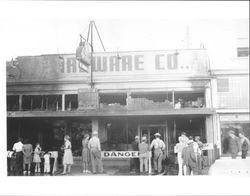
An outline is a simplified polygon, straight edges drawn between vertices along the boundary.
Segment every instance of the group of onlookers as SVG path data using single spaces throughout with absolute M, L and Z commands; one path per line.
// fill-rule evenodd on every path
M 178 171 L 178 175 L 200 175 L 202 170 L 203 150 L 202 152 L 203 145 L 199 136 L 195 136 L 195 141 L 192 136 L 187 137 L 185 132 L 182 132 L 178 138 L 179 142 L 175 145 L 174 152 L 177 153 Z M 166 146 L 159 133 L 154 134 L 155 138 L 150 145 L 147 141 L 147 136 L 143 135 L 140 143 L 139 136 L 135 136 L 135 140 L 132 144 L 133 151 L 139 151 L 139 158 L 131 158 L 131 170 L 135 169 L 140 171 L 140 173 L 145 174 L 149 173 L 149 165 L 153 153 L 153 173 L 157 174 L 162 172 L 162 164 L 164 152 Z M 51 154 L 47 151 L 43 153 L 39 143 L 37 143 L 34 152 L 33 149 L 32 144 L 30 144 L 28 139 L 25 139 L 23 143 L 21 138 L 19 138 L 17 143 L 14 144 L 13 149 L 15 156 L 15 175 L 30 174 L 31 170 L 31 162 L 35 163 L 35 173 L 40 173 L 41 169 L 40 164 L 42 155 L 44 159 L 44 173 L 50 173 L 50 160 Z M 90 173 L 90 164 L 92 169 L 92 173 L 103 173 L 103 167 L 101 155 L 101 148 L 100 141 L 98 137 L 98 133 L 94 131 L 91 138 L 89 134 L 85 132 L 82 142 L 82 153 L 83 173 Z M 244 136 L 243 133 L 239 133 L 239 137 L 235 135 L 235 131 L 229 130 L 229 148 L 232 158 L 235 159 L 240 154 L 244 160 L 245 159 L 250 145 L 249 139 Z M 63 160 L 63 166 L 64 166 L 62 174 L 70 173 L 73 162 L 72 147 L 69 136 L 65 134 L 64 141 L 64 145 L 60 148 L 64 151 Z M 28 169 L 26 171 L 26 165 Z
M 15 164 L 14 169 L 15 175 L 30 174 L 31 172 L 31 162 L 35 163 L 35 173 L 42 173 L 40 165 L 41 161 L 41 157 L 44 158 L 44 165 L 43 169 L 45 174 L 50 173 L 51 168 L 50 167 L 50 161 L 51 155 L 48 151 L 44 152 L 42 150 L 39 143 L 37 143 L 34 152 L 33 149 L 32 144 L 30 144 L 28 139 L 25 139 L 23 143 L 21 137 L 17 140 L 19 141 L 14 144 L 13 149 L 15 156 Z M 82 142 L 82 155 L 83 169 L 83 173 L 91 173 L 89 166 L 92 165 L 92 173 L 103 173 L 103 168 L 101 156 L 101 147 L 97 132 L 93 132 L 91 139 L 88 133 L 85 133 Z M 63 170 L 62 174 L 64 175 L 71 172 L 71 167 L 73 163 L 72 145 L 71 144 L 69 135 L 65 135 L 64 140 L 64 144 L 61 148 L 64 152 L 62 161 L 63 165 Z M 27 170 L 25 169 L 27 165 Z M 97 170 L 95 169 L 97 165 Z
M 229 132 L 229 152 L 231 153 L 231 157 L 234 159 L 236 159 L 237 155 L 241 155 L 242 159 L 246 159 L 247 153 L 249 149 L 250 143 L 248 138 L 244 136 L 244 134 L 240 132 L 237 137 L 235 131 L 231 130 Z
M 202 172 L 202 149 L 203 145 L 201 141 L 199 136 L 195 136 L 195 141 L 192 136 L 187 137 L 185 132 L 181 132 L 181 136 L 178 137 L 179 143 L 176 144 L 175 149 L 175 153 L 177 153 L 178 169 L 178 174 L 179 176 L 184 175 L 200 175 Z
M 154 134 L 155 138 L 149 145 L 147 142 L 147 137 L 143 135 L 140 143 L 139 136 L 135 136 L 135 140 L 132 144 L 132 147 L 134 151 L 139 151 L 139 170 L 141 174 L 147 174 L 149 171 L 149 162 L 150 160 L 152 155 L 151 151 L 153 151 L 153 161 L 154 169 L 153 174 L 157 174 L 162 172 L 162 164 L 163 156 L 165 148 L 165 144 L 162 139 L 161 141 L 161 136 L 159 133 L 155 133 L 157 134 Z M 136 166 L 138 165 L 136 157 L 135 159 L 131 159 L 131 170 L 135 169 L 136 171 Z
M 40 162 L 41 164 L 41 156 L 43 156 L 44 160 L 44 173 L 50 173 L 50 154 L 48 151 L 44 153 L 41 148 L 39 143 L 37 143 L 34 152 L 32 144 L 30 144 L 29 139 L 24 139 L 26 140 L 22 141 L 22 138 L 19 138 L 17 142 L 13 145 L 13 152 L 12 156 L 15 156 L 14 173 L 15 175 L 30 174 L 31 172 L 31 164 L 34 163 L 35 165 L 35 173 L 40 173 L 41 171 Z
M 89 167 L 91 163 L 91 165 L 93 174 L 99 173 L 103 173 L 103 167 L 101 155 L 101 148 L 100 141 L 98 137 L 98 133 L 95 131 L 92 132 L 92 136 L 91 139 L 88 133 L 84 133 L 84 137 L 82 141 L 82 153 L 83 169 L 83 173 L 91 173 Z

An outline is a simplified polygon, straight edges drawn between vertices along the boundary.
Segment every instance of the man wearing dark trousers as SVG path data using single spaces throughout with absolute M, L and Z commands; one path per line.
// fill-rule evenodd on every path
M 188 146 L 186 147 L 184 147 L 182 152 L 183 164 L 186 168 L 186 175 L 192 175 L 190 174 L 197 175 L 198 175 L 198 166 L 197 157 L 194 148 L 194 144 L 193 137 L 191 136 L 189 137 Z
M 130 161 L 130 172 L 140 173 L 139 172 L 139 158 L 131 158 Z M 139 141 L 140 143 L 139 138 L 139 136 L 135 136 L 135 141 L 132 142 L 132 150 L 135 151 L 139 151 Z
M 22 148 L 23 150 L 22 138 L 19 138 L 17 143 L 14 144 L 13 149 L 13 150 L 16 154 L 15 169 L 15 175 L 22 175 L 23 161 L 23 155 Z

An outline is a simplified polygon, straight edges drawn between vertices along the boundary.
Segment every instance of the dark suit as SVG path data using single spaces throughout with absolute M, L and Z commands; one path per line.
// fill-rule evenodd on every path
M 130 171 L 135 171 L 137 174 L 139 171 L 139 158 L 131 158 L 130 161 Z M 132 150 L 135 151 L 139 151 L 139 143 L 135 141 L 133 141 L 132 144 Z
M 182 154 L 183 161 L 183 165 L 185 165 L 187 169 L 186 174 L 187 175 L 191 175 L 191 172 L 193 172 L 193 175 L 198 175 L 198 164 L 196 155 L 194 151 L 193 144 L 193 143 L 189 144 L 188 146 L 183 149 Z
M 237 137 L 232 138 L 231 136 L 229 139 L 229 152 L 230 152 L 233 159 L 235 159 L 237 156 L 237 154 L 240 150 L 240 145 Z
M 249 147 L 249 140 L 246 138 L 245 138 L 242 144 L 242 159 L 246 159 L 247 154 Z

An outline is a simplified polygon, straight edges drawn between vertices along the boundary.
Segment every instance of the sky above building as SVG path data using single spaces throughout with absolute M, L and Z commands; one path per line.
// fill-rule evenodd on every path
M 19 56 L 64 53 L 74 53 L 79 42 L 79 34 L 87 37 L 88 25 L 90 20 L 94 20 L 97 26 L 105 47 L 107 51 L 161 50 L 187 48 L 187 42 L 189 42 L 189 48 L 194 48 L 205 47 L 208 51 L 212 63 L 215 67 L 220 66 L 226 66 L 226 59 L 236 57 L 236 37 L 240 34 L 244 37 L 248 37 L 248 2 L 159 2 L 155 3 L 151 2 L 54 2 L 5 2 L 1 3 L 0 12 L 0 23 L 1 45 L 5 48 L 1 52 L 2 57 L 5 61 Z M 103 51 L 96 33 L 94 33 L 94 47 L 95 51 Z

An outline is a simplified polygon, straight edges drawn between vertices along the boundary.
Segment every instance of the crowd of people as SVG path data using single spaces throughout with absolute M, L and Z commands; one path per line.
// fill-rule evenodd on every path
M 228 140 L 229 146 L 228 144 L 229 149 L 228 149 L 231 154 L 232 159 L 236 159 L 238 155 L 242 157 L 242 159 L 246 159 L 247 154 L 249 149 L 250 143 L 248 138 L 244 136 L 245 135 L 241 132 L 238 133 L 238 135 L 236 135 L 236 132 L 232 130 L 229 131 L 229 136 Z
M 37 143 L 35 148 L 33 152 L 33 147 L 27 138 L 23 141 L 20 137 L 17 142 L 13 146 L 13 152 L 11 156 L 15 157 L 15 161 L 13 171 L 14 169 L 14 175 L 22 175 L 31 174 L 31 164 L 34 163 L 34 172 L 40 174 L 38 173 L 51 174 L 51 162 L 50 164 L 51 153 L 48 151 L 43 152 L 39 143 Z M 91 164 L 93 174 L 98 173 L 103 173 L 103 168 L 101 156 L 101 147 L 97 132 L 93 132 L 91 139 L 88 133 L 85 133 L 82 142 L 82 153 L 83 173 L 90 173 L 90 166 Z M 71 144 L 69 135 L 64 135 L 64 145 L 62 145 L 61 150 L 63 150 L 63 159 L 62 157 L 63 170 L 62 175 L 69 174 L 71 173 L 71 167 L 73 163 L 72 145 Z M 43 166 L 43 171 L 41 170 L 41 166 L 42 158 L 44 159 Z
M 135 136 L 135 140 L 132 144 L 132 150 L 135 151 L 139 151 L 139 162 L 137 158 L 131 159 L 131 169 L 130 167 L 131 172 L 134 172 L 142 174 L 148 174 L 150 169 L 151 164 L 149 164 L 151 160 L 152 155 L 153 159 L 154 171 L 151 173 L 158 174 L 163 172 L 162 162 L 164 154 L 165 146 L 166 148 L 165 144 L 161 138 L 161 134 L 157 133 L 155 135 L 154 133 L 155 139 L 149 144 L 147 143 L 147 139 L 146 135 L 142 136 L 141 142 L 140 143 L 139 136 Z M 152 154 L 153 151 L 153 155 Z
M 166 159 L 166 152 L 165 150 L 166 146 L 159 133 L 155 133 L 153 141 L 149 144 L 147 140 L 147 136 L 143 135 L 140 142 L 139 136 L 135 136 L 135 140 L 132 144 L 133 151 L 139 151 L 139 158 L 131 158 L 130 166 L 130 170 L 142 174 L 147 174 L 151 173 L 155 174 L 160 174 L 164 172 L 163 164 L 163 160 Z M 182 132 L 178 138 L 178 142 L 174 148 L 174 154 L 175 152 L 178 165 L 178 176 L 187 175 L 201 175 L 203 167 L 203 144 L 200 140 L 199 136 L 192 137 L 192 136 L 187 137 L 186 133 Z M 28 139 L 25 139 L 23 143 L 21 137 L 13 146 L 13 154 L 15 154 L 15 164 L 14 171 L 15 175 L 30 174 L 31 172 L 31 164 L 34 163 L 35 165 L 34 173 L 41 173 L 41 156 L 44 160 L 43 173 L 47 174 L 51 172 L 51 165 L 50 163 L 51 153 L 47 151 L 43 152 L 39 143 L 37 143 L 34 150 Z M 88 173 L 103 173 L 103 168 L 101 152 L 101 147 L 97 131 L 92 131 L 92 137 L 90 137 L 89 133 L 85 132 L 82 142 L 82 161 L 83 173 L 87 174 Z M 234 159 L 239 155 L 241 155 L 242 159 L 245 159 L 250 145 L 249 139 L 245 137 L 242 132 L 236 137 L 234 130 L 229 130 L 229 148 L 232 158 Z M 69 135 L 64 135 L 64 144 L 60 149 L 64 151 L 62 160 L 63 166 L 63 170 L 62 175 L 64 175 L 71 172 L 71 168 L 73 161 L 72 147 Z M 151 172 L 151 157 L 153 157 L 153 171 Z
M 140 143 L 138 135 L 135 138 L 135 140 L 132 145 L 134 151 L 139 151 L 139 164 L 136 159 L 131 159 L 131 171 L 135 170 L 137 173 L 144 174 L 149 174 L 151 164 L 150 164 L 151 157 L 153 157 L 153 169 L 152 174 L 162 174 L 165 172 L 163 167 L 164 159 L 166 159 L 166 152 L 165 150 L 166 146 L 162 139 L 160 133 L 154 134 L 155 138 L 149 145 L 147 142 L 147 137 L 143 136 Z M 177 153 L 178 171 L 178 175 L 200 175 L 202 168 L 202 147 L 203 145 L 201 141 L 199 136 L 196 136 L 194 141 L 193 136 L 187 137 L 185 132 L 182 132 L 178 139 L 180 141 L 176 144 L 174 152 Z M 136 168 L 137 163 L 139 165 L 139 169 Z

